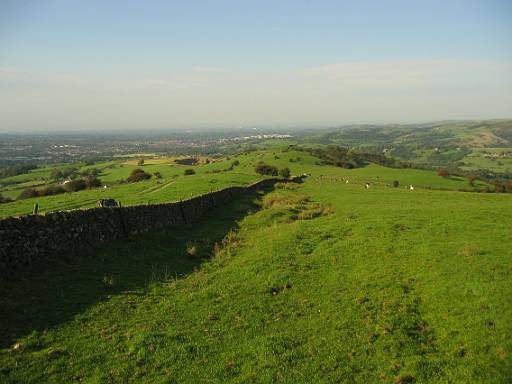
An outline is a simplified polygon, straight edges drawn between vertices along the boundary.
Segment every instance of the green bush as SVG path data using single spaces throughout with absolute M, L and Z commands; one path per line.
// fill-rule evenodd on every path
M 38 192 L 34 189 L 25 189 L 18 195 L 17 200 L 21 200 L 30 198 L 37 197 L 38 196 Z
M 185 169 L 184 174 L 185 175 L 193 175 L 195 174 L 195 170 L 188 168 L 190 169 Z
M 268 165 L 264 163 L 260 163 L 256 165 L 255 170 L 258 173 L 262 175 L 278 176 L 278 169 L 274 166 Z
M 82 179 L 84 180 L 87 189 L 91 189 L 93 188 L 100 187 L 101 185 L 101 180 L 93 176 L 89 176 Z
M 69 192 L 75 192 L 86 189 L 87 185 L 84 179 L 75 179 L 65 184 L 64 188 Z
M 50 186 L 45 188 L 38 191 L 37 190 L 38 196 L 47 196 L 65 193 L 66 192 L 64 188 L 62 186 L 58 185 L 56 186 Z
M 88 176 L 92 176 L 94 177 L 98 175 L 99 175 L 100 171 L 96 168 L 92 168 L 85 170 L 80 173 L 80 176 L 84 177 Z
M 128 182 L 139 182 L 141 181 L 150 179 L 152 176 L 151 174 L 146 172 L 139 168 L 134 170 L 133 170 L 131 174 L 127 179 Z
M 291 174 L 290 169 L 286 167 L 279 170 L 279 175 L 284 178 L 289 178 Z

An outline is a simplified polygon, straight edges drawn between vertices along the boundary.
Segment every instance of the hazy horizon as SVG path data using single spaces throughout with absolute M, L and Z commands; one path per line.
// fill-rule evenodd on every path
M 33 132 L 142 131 L 228 129 L 259 127 L 263 129 L 322 128 L 362 123 L 377 124 L 512 118 L 512 3 L 504 0 L 413 3 L 404 1 L 377 2 L 320 1 L 316 2 L 292 1 L 245 3 L 230 1 L 194 3 L 156 1 L 145 3 L 130 1 L 99 2 L 32 1 L 22 2 L 6 0 L 0 4 L 0 133 Z

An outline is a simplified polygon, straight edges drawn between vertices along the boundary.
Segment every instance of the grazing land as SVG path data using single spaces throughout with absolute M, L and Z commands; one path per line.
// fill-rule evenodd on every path
M 350 170 L 328 165 L 305 152 L 275 147 L 192 167 L 197 173 L 185 177 L 186 166 L 171 165 L 168 159 L 147 158 L 142 169 L 162 173 L 162 178 L 140 182 L 3 204 L 2 215 L 26 213 L 36 199 L 44 210 L 93 206 L 99 196 L 115 197 L 128 205 L 176 199 L 222 186 L 249 183 L 262 177 L 253 171 L 259 160 L 279 168 L 289 167 L 292 174 L 309 174 L 304 183 L 283 185 L 242 199 L 209 215 L 204 221 L 117 242 L 88 257 L 73 260 L 58 256 L 47 266 L 33 265 L 21 278 L 1 282 L 0 321 L 0 382 L 190 382 L 269 382 L 506 383 L 512 381 L 512 283 L 512 240 L 507 223 L 512 214 L 511 194 L 458 192 L 469 185 L 465 178 L 438 176 L 435 171 L 387 168 L 375 164 Z M 107 183 L 127 176 L 136 165 L 128 161 L 107 164 L 100 177 Z M 241 164 L 226 170 L 236 158 Z

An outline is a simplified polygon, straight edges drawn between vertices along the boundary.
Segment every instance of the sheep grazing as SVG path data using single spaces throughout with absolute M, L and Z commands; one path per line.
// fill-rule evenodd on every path
M 414 189 L 413 185 L 410 185 L 409 188 L 410 191 L 413 191 Z
M 344 182 L 347 184 L 349 184 L 349 180 L 348 179 Z
M 370 187 L 370 183 L 366 183 L 365 186 L 366 189 L 369 189 Z

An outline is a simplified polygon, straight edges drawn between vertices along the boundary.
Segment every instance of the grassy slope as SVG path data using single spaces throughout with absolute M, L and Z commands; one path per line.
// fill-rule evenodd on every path
M 162 179 L 153 178 L 148 181 L 130 184 L 111 184 L 114 182 L 128 177 L 133 169 L 140 168 L 136 165 L 136 161 L 125 163 L 104 163 L 93 166 L 103 170 L 99 178 L 109 187 L 51 196 L 28 199 L 0 205 L 0 217 L 12 215 L 19 215 L 31 213 L 34 203 L 39 203 L 39 212 L 47 212 L 59 210 L 93 207 L 100 198 L 113 198 L 121 201 L 123 205 L 146 204 L 149 200 L 153 203 L 177 200 L 221 188 L 234 185 L 246 185 L 256 181 L 261 178 L 253 171 L 249 172 L 240 171 L 237 167 L 232 171 L 212 174 L 213 170 L 223 170 L 229 167 L 232 161 L 225 160 L 206 165 L 195 166 L 196 175 L 188 176 L 183 176 L 184 169 L 191 167 L 163 164 L 157 159 L 153 162 L 149 161 L 141 168 L 151 173 L 159 171 L 162 175 Z
M 354 171 L 312 165 L 315 160 L 303 155 L 303 163 L 289 165 L 314 173 L 298 191 L 277 191 L 281 194 L 307 194 L 315 202 L 332 205 L 335 213 L 310 220 L 294 220 L 298 207 L 279 206 L 244 215 L 256 209 L 248 198 L 215 213 L 203 223 L 175 228 L 114 245 L 92 258 L 56 262 L 50 270 L 37 270 L 26 279 L 4 284 L 1 306 L 4 314 L 0 329 L 10 329 L 2 338 L 0 381 L 11 382 L 121 382 L 125 381 L 170 382 L 389 382 L 414 380 L 418 382 L 505 383 L 512 379 L 512 332 L 509 321 L 512 316 L 512 268 L 511 241 L 506 223 L 512 213 L 512 200 L 506 195 L 396 189 L 377 184 L 367 191 L 359 184 L 345 184 L 332 178 L 347 175 L 356 180 Z M 212 245 L 236 225 L 239 234 L 209 262 L 198 259 L 211 252 Z M 185 249 L 190 242 L 199 245 L 199 256 L 195 259 L 186 258 Z M 105 273 L 114 275 L 116 283 L 110 291 L 104 289 L 101 280 Z M 387 178 L 383 169 L 373 167 L 380 180 Z M 286 162 L 288 154 L 282 154 L 278 161 Z M 321 180 L 319 174 L 329 174 L 333 177 Z M 260 157 L 274 158 L 271 152 Z M 20 347 L 9 350 L 18 341 Z
M 462 178 L 442 178 L 437 176 L 436 172 L 410 169 L 390 169 L 375 165 L 353 170 L 341 170 L 335 167 L 329 167 L 314 165 L 318 160 L 303 152 L 281 152 L 277 149 L 245 154 L 208 164 L 204 164 L 192 167 L 174 165 L 169 163 L 172 160 L 159 158 L 147 160 L 142 168 L 150 173 L 161 172 L 162 178 L 131 184 L 113 184 L 116 180 L 126 179 L 134 168 L 138 168 L 136 161 L 100 163 L 94 166 L 101 170 L 100 179 L 109 187 L 52 196 L 33 198 L 0 205 L 0 217 L 28 214 L 32 212 L 34 203 L 38 203 L 40 212 L 94 207 L 98 200 L 104 198 L 113 198 L 121 201 L 123 205 L 154 203 L 178 200 L 213 190 L 235 185 L 247 185 L 261 178 L 253 171 L 257 161 L 263 161 L 280 167 L 289 167 L 294 174 L 311 173 L 347 177 L 353 182 L 360 183 L 371 182 L 389 184 L 398 179 L 404 187 L 410 184 L 420 187 L 451 189 L 468 188 L 467 181 Z M 196 175 L 184 177 L 183 173 L 185 168 L 194 168 Z M 238 159 L 241 163 L 231 171 L 226 171 L 234 160 Z M 21 190 L 19 189 L 11 195 L 7 192 L 5 196 L 16 197 Z M 301 162 L 290 162 L 289 159 L 301 158 Z M 30 183 L 29 175 L 22 175 Z M 210 173 L 219 169 L 221 173 Z M 82 170 L 92 167 L 83 167 Z

